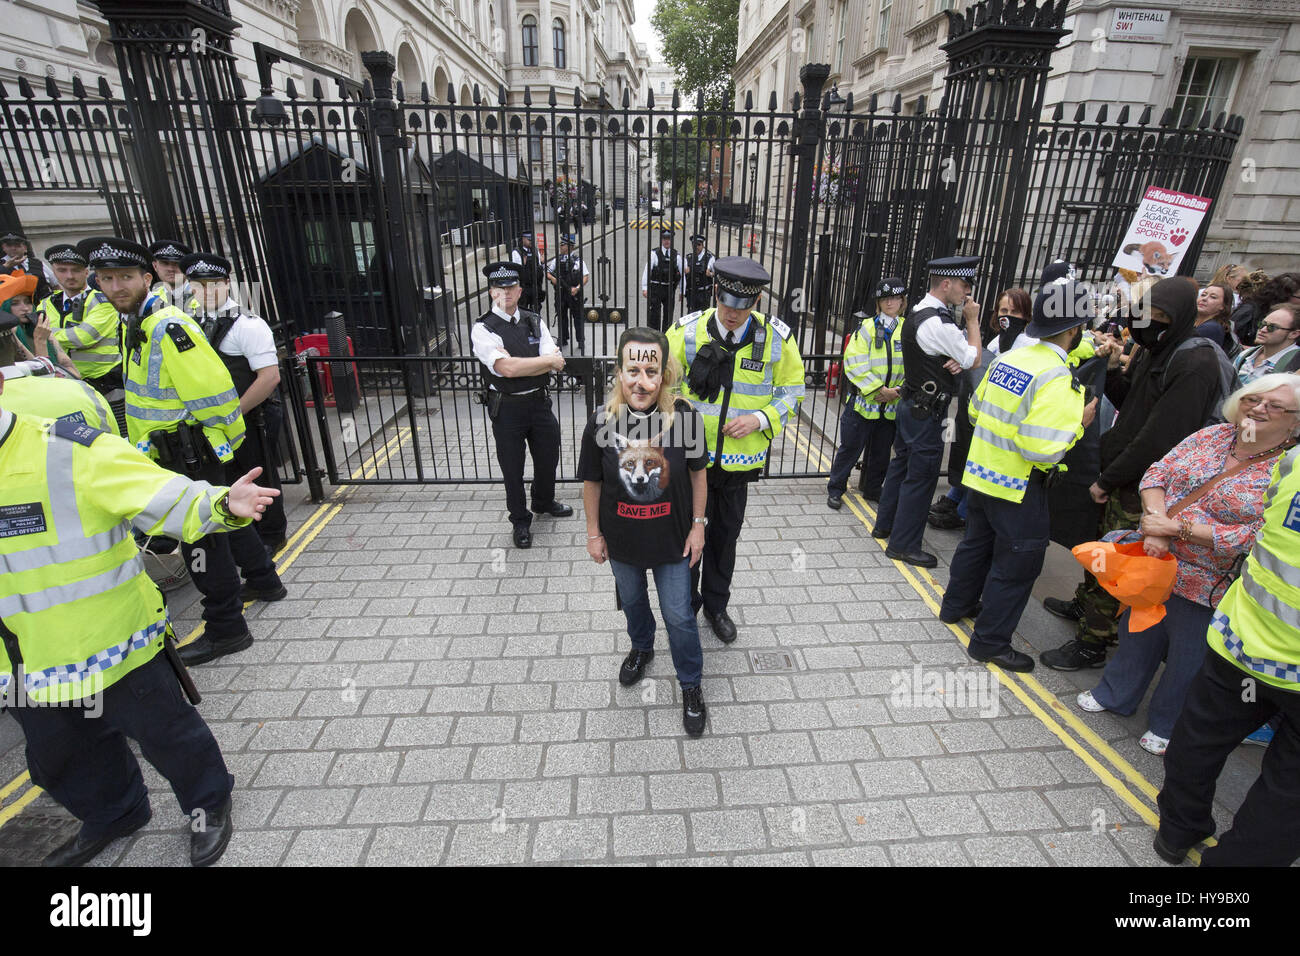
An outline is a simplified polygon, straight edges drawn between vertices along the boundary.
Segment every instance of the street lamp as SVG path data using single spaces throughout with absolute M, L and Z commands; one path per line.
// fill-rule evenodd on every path
M 752 153 L 748 160 L 751 167 L 751 185 L 750 192 L 751 196 L 750 201 L 756 207 L 757 203 L 756 201 L 757 197 L 756 184 L 757 177 L 758 159 L 757 153 Z

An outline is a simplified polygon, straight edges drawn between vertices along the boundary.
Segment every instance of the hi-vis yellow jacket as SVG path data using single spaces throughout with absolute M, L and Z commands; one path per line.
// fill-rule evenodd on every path
M 962 480 L 965 488 L 1014 502 L 1022 501 L 1033 469 L 1056 465 L 1082 434 L 1083 392 L 1073 387 L 1070 369 L 1059 351 L 1042 343 L 1017 349 L 997 358 L 990 366 L 970 402 L 969 416 L 975 427 Z
M 886 337 L 878 326 L 880 315 L 874 319 L 865 321 L 851 337 L 844 354 L 843 366 L 845 375 L 859 390 L 854 400 L 854 408 L 864 419 L 871 420 L 882 418 L 892 420 L 896 418 L 898 399 L 887 402 L 881 401 L 878 392 L 881 387 L 899 388 L 904 378 L 902 355 L 902 317 L 895 318 L 892 332 Z
M 60 292 L 43 299 L 38 309 L 46 314 L 51 328 L 50 338 L 66 352 L 84 379 L 96 379 L 114 371 L 121 366 L 120 329 L 120 316 L 117 310 L 102 292 L 85 289 L 76 307 L 64 315 L 57 302 L 63 298 Z
M 805 393 L 803 362 L 789 327 L 779 319 L 751 311 L 751 320 L 766 329 L 761 354 L 755 355 L 753 342 L 735 351 L 732 387 L 721 392 L 712 403 L 692 393 L 684 380 L 681 391 L 700 413 L 704 422 L 710 466 L 719 465 L 724 471 L 745 471 L 761 469 L 766 462 L 771 441 L 795 412 Z M 715 308 L 685 315 L 667 331 L 670 348 L 686 373 L 699 350 L 711 339 L 708 325 Z M 755 412 L 767 425 L 739 439 L 726 437 L 719 432 L 719 423 L 724 413 L 727 420 Z
M 1264 522 L 1238 580 L 1231 585 L 1214 613 L 1207 635 L 1211 649 L 1260 681 L 1294 692 L 1300 692 L 1300 466 L 1300 448 L 1294 448 L 1275 465 L 1272 484 L 1264 496 Z
M 131 525 L 150 535 L 167 535 L 192 542 L 218 529 L 241 527 L 250 523 L 223 511 L 228 489 L 196 482 L 158 467 L 121 439 L 76 421 L 43 419 L 0 411 L 0 639 L 0 693 L 20 693 L 12 680 L 19 661 L 25 674 L 22 693 L 34 701 L 74 701 L 96 694 L 153 658 L 161 648 L 168 619 L 164 599 L 146 572 L 131 533 Z
M 82 381 L 50 375 L 27 375 L 14 378 L 6 377 L 0 402 L 7 411 L 42 418 L 73 418 L 94 428 L 106 431 L 114 435 L 119 435 L 118 423 L 106 401 L 100 393 Z

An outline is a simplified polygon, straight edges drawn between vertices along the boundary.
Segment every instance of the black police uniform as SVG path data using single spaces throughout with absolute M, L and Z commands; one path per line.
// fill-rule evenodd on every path
M 520 267 L 520 281 L 523 289 L 519 303 L 519 308 L 533 312 L 539 312 L 546 299 L 545 282 L 544 276 L 545 270 L 535 246 L 525 247 L 521 240 L 525 238 L 533 239 L 533 233 L 523 233 L 512 252 L 519 260 L 516 264 Z
M 516 547 L 530 548 L 532 513 L 563 517 L 573 514 L 572 508 L 554 500 L 555 478 L 559 460 L 560 429 L 549 400 L 550 373 L 513 377 L 501 376 L 485 365 L 483 398 L 492 424 L 498 460 L 504 479 L 508 511 Z M 489 309 L 476 323 L 500 338 L 504 350 L 512 357 L 533 358 L 541 356 L 542 320 L 537 313 L 518 309 L 512 322 Z M 505 288 L 519 283 L 519 266 L 505 262 L 487 265 L 483 270 L 492 285 Z M 531 511 L 524 489 L 525 445 L 532 455 L 534 476 L 531 487 Z
M 571 240 L 569 252 L 557 255 L 553 272 L 557 286 L 557 321 L 559 332 L 558 344 L 562 347 L 570 341 L 570 336 L 576 337 L 579 352 L 585 350 L 585 328 L 582 315 L 584 298 L 583 265 L 580 255 L 574 250 Z M 575 286 L 578 290 L 575 296 L 569 290 Z
M 256 407 L 243 413 L 246 430 L 245 438 L 234 450 L 234 460 L 225 466 L 226 482 L 231 484 L 257 466 L 263 469 L 257 484 L 282 491 L 279 475 L 279 438 L 284 409 L 277 389 Z M 230 307 L 214 313 L 204 312 L 197 318 L 213 349 L 229 371 L 237 393 L 241 398 L 255 382 L 257 375 L 245 355 L 232 355 L 222 352 L 220 347 L 239 319 L 247 314 L 233 301 Z M 195 282 L 214 279 L 229 280 L 232 266 L 228 259 L 214 254 L 196 253 L 185 257 L 181 262 L 186 278 Z M 282 494 L 275 497 L 254 526 L 263 543 L 273 550 L 284 542 L 288 528 Z
M 700 250 L 687 257 L 688 274 L 686 280 L 687 307 L 689 311 L 699 311 L 709 307 L 712 299 L 713 277 L 708 275 L 709 267 L 715 257 L 702 245 Z M 692 243 L 703 243 L 706 237 L 701 234 L 692 236 Z
M 671 247 L 665 252 L 661 244 L 652 251 L 648 266 L 647 296 L 649 305 L 647 325 L 665 333 L 674 321 L 674 300 L 682 278 L 682 271 L 678 264 L 678 253 Z M 671 239 L 672 233 L 664 230 L 661 234 L 661 239 Z
M 151 263 L 155 261 L 173 262 L 178 265 L 193 252 L 188 246 L 174 239 L 162 239 L 154 242 L 148 247 Z M 183 285 L 178 289 L 168 287 L 165 291 L 168 303 L 188 313 L 187 307 L 191 298 Z M 154 277 L 161 286 L 162 280 L 156 274 Z
M 934 567 L 938 560 L 922 550 L 923 533 L 941 470 L 944 446 L 942 421 L 957 390 L 957 378 L 944 367 L 950 356 L 929 354 L 918 344 L 917 335 L 921 324 L 932 318 L 962 328 L 950 308 L 918 305 L 910 308 L 902 329 L 904 380 L 896 418 L 896 434 L 892 459 L 884 481 L 873 537 L 888 538 L 887 555 L 897 558 L 912 557 L 915 564 Z M 929 274 L 972 279 L 979 260 L 971 256 L 932 260 L 928 265 Z

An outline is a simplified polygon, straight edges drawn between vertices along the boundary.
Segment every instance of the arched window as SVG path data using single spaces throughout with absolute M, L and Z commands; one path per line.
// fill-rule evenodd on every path
M 538 66 L 538 31 L 536 18 L 531 15 L 526 15 L 522 22 L 523 54 L 523 66 Z
M 554 64 L 557 69 L 565 69 L 565 29 L 562 20 L 556 18 L 553 22 L 553 36 Z

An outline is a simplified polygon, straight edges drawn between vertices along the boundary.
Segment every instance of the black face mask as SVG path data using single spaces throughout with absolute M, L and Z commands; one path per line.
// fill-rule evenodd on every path
M 1138 320 L 1130 320 L 1129 328 L 1134 340 L 1141 346 L 1150 350 L 1154 350 L 1164 338 L 1170 328 L 1168 324 L 1156 322 L 1152 320 L 1145 325 L 1140 327 L 1135 324 Z
M 1006 323 L 998 337 L 1000 354 L 1005 354 L 1011 350 L 1016 340 L 1027 325 L 1027 320 L 1010 316 L 1000 317 L 1000 323 Z

